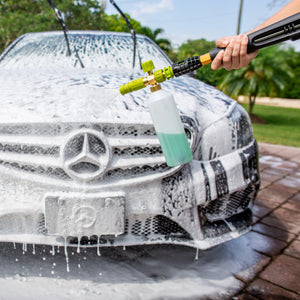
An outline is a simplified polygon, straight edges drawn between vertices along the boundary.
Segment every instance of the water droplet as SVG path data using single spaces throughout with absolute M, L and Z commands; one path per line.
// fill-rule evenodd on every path
M 55 247 L 56 246 L 52 245 L 52 255 L 55 255 Z
M 97 255 L 100 256 L 101 256 L 100 247 L 100 237 L 102 236 L 98 236 L 97 247 Z
M 23 255 L 26 251 L 27 253 L 27 244 L 25 243 L 23 243 L 23 248 L 22 246 L 23 250 Z
M 196 251 L 195 260 L 198 260 L 199 256 L 199 248 L 197 248 Z
M 80 237 L 78 237 L 78 242 L 77 249 L 77 253 L 80 253 Z
M 67 272 L 70 272 L 69 265 L 69 260 L 67 248 L 67 237 L 65 237 L 64 250 L 65 255 L 66 259 L 67 268 Z

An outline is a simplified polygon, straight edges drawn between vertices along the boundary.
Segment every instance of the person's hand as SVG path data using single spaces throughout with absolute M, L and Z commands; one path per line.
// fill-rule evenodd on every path
M 247 35 L 239 35 L 235 36 L 231 36 L 222 38 L 216 41 L 216 46 L 222 48 L 226 47 L 225 51 L 220 51 L 211 64 L 211 69 L 216 70 L 222 67 L 229 71 L 233 69 L 238 69 L 247 66 L 251 60 L 255 58 L 258 54 L 258 50 L 254 52 L 247 54 L 247 49 L 248 39 Z

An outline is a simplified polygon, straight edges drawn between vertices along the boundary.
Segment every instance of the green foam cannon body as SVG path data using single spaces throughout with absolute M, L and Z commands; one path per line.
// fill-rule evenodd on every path
M 167 79 L 173 78 L 174 76 L 173 70 L 171 66 L 169 66 L 165 68 L 157 70 L 153 73 L 154 65 L 151 59 L 148 61 L 143 63 L 142 66 L 143 71 L 148 73 L 147 77 L 137 79 L 120 86 L 119 90 L 122 95 L 124 95 L 131 92 L 139 90 L 149 85 L 155 85 L 155 84 L 164 82 Z
M 119 90 L 122 95 L 124 95 L 131 92 L 136 91 L 145 87 L 143 80 L 143 78 L 139 78 L 139 79 L 134 80 L 125 84 L 121 86 L 120 86 Z

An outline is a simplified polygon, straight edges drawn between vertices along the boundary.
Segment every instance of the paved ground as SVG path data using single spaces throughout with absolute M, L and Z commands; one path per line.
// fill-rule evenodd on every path
M 252 241 L 257 241 L 256 251 L 262 255 L 261 261 L 250 268 L 255 273 L 250 276 L 234 275 L 245 284 L 242 290 L 233 299 L 243 300 L 246 299 L 300 299 L 300 220 L 299 216 L 300 210 L 300 148 L 289 147 L 259 143 L 260 157 L 261 187 L 254 208 L 254 226 L 252 231 L 248 235 Z

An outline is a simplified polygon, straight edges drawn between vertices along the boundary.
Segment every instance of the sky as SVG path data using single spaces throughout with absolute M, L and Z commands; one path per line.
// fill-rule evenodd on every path
M 212 41 L 222 37 L 236 34 L 237 29 L 240 0 L 153 0 L 149 1 L 139 0 L 114 0 L 124 13 L 128 13 L 132 17 L 138 21 L 144 26 L 147 26 L 153 29 L 160 28 L 164 29 L 164 33 L 158 37 L 167 37 L 175 48 L 189 39 L 193 40 L 203 38 Z M 243 4 L 240 34 L 246 32 L 254 28 L 270 17 L 281 8 L 287 4 L 290 0 L 244 0 Z M 112 5 L 109 0 L 106 0 L 107 4 L 106 13 L 111 14 L 117 14 L 116 10 Z M 300 50 L 300 40 L 292 43 L 299 52 Z

